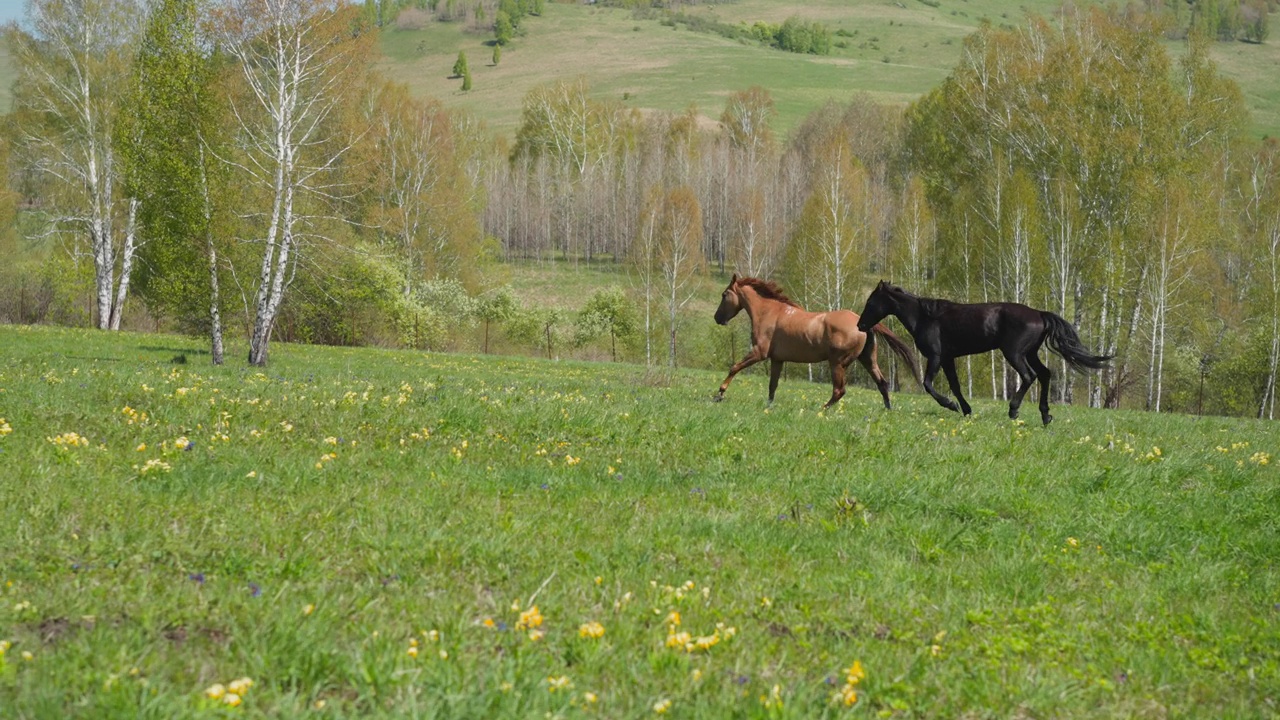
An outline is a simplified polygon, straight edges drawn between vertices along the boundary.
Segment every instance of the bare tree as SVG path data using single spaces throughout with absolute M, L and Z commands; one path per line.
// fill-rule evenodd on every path
M 255 317 L 250 343 L 249 364 L 266 365 L 269 339 L 285 293 L 294 276 L 304 238 L 324 239 L 317 214 L 303 212 L 307 199 L 322 204 L 337 198 L 342 190 L 333 176 L 340 160 L 356 142 L 338 116 L 351 85 L 363 79 L 369 35 L 353 32 L 356 11 L 352 6 L 320 0 L 227 0 L 216 15 L 227 49 L 240 62 L 248 100 L 236 103 L 235 110 L 243 156 L 236 162 L 252 183 L 265 190 L 270 203 L 264 235 L 255 240 L 264 246 L 254 305 Z
M 137 199 L 124 197 L 122 171 L 115 145 L 116 126 L 129 77 L 129 65 L 140 30 L 142 13 L 134 0 L 31 0 L 28 4 L 29 33 L 11 25 L 6 33 L 19 76 L 15 86 L 15 108 L 33 121 L 19 124 L 20 140 L 42 174 L 51 179 L 56 190 L 51 199 L 51 232 L 71 235 L 73 254 L 93 257 L 96 323 L 100 329 L 119 329 L 135 255 Z

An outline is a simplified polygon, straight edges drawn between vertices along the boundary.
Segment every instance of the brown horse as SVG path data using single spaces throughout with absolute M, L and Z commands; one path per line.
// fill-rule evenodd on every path
M 751 320 L 752 347 L 742 361 L 733 365 L 714 399 L 721 401 L 734 376 L 744 369 L 767 358 L 770 362 L 769 403 L 773 401 L 784 362 L 814 363 L 824 361 L 830 365 L 833 389 L 832 396 L 823 407 L 829 407 L 845 396 L 846 368 L 856 359 L 865 367 L 875 381 L 883 397 L 886 410 L 891 407 L 887 382 L 879 369 L 876 359 L 876 334 L 882 335 L 892 349 L 910 368 L 913 376 L 920 382 L 920 372 L 911 348 L 882 325 L 875 325 L 869 333 L 858 329 L 859 315 L 847 310 L 814 313 L 806 311 L 789 298 L 776 283 L 751 277 L 740 278 L 734 273 L 715 315 L 716 322 L 723 326 L 745 308 Z

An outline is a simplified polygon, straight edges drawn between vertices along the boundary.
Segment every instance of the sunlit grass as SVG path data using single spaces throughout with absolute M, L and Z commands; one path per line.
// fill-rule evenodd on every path
M 276 345 L 270 369 L 210 368 L 199 342 L 183 338 L 0 326 L 0 525 L 0 639 L 11 643 L 0 662 L 0 715 L 20 717 L 545 717 L 804 717 L 872 716 L 1251 717 L 1273 713 L 1280 681 L 1277 433 L 1265 423 L 1058 407 L 1050 429 L 1009 422 L 995 402 L 975 402 L 976 417 L 964 420 L 917 394 L 895 394 L 896 411 L 884 412 L 875 393 L 855 389 L 832 412 L 817 412 L 829 389 L 787 380 L 773 408 L 764 409 L 764 377 L 741 377 L 723 405 L 709 402 L 720 373 L 650 372 L 634 366 Z M 866 675 L 850 686 L 854 660 Z

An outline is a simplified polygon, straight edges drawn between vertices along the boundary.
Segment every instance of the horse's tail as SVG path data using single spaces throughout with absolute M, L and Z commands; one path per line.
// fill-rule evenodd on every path
M 892 351 L 896 354 L 909 366 L 912 375 L 919 385 L 923 386 L 921 373 L 914 350 L 892 332 L 884 324 L 876 324 L 871 330 L 883 336 Z
M 1047 333 L 1046 340 L 1050 350 L 1062 357 L 1072 369 L 1082 372 L 1107 368 L 1109 361 L 1115 356 L 1093 355 L 1083 346 L 1073 326 L 1063 318 L 1051 312 L 1041 311 Z

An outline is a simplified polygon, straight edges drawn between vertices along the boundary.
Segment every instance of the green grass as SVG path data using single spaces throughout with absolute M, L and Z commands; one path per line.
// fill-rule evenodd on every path
M 825 57 L 788 53 L 715 35 L 665 27 L 654 20 L 637 19 L 628 11 L 569 3 L 547 3 L 545 16 L 526 19 L 523 36 L 504 49 L 500 65 L 491 65 L 490 34 L 466 32 L 464 24 L 429 22 L 420 30 L 387 29 L 382 35 L 383 69 L 421 95 L 432 96 L 477 115 L 499 134 L 513 135 L 520 118 L 521 103 L 531 87 L 583 74 L 597 97 L 616 99 L 636 108 L 681 111 L 694 104 L 709 123 L 719 117 L 728 94 L 757 84 L 770 90 L 779 112 L 774 129 L 783 136 L 808 114 L 828 101 L 845 102 L 859 92 L 888 103 L 907 103 L 940 83 L 958 62 L 963 39 L 986 19 L 998 26 L 1019 24 L 1027 11 L 1048 17 L 1061 4 L 1055 1 L 1036 0 L 1013 7 L 996 0 L 945 0 L 937 9 L 916 0 L 901 3 L 836 0 L 820 0 L 802 5 L 782 4 L 766 0 L 690 5 L 683 12 L 705 15 L 730 24 L 764 21 L 779 23 L 793 15 L 826 23 L 833 32 L 842 29 L 854 36 L 832 38 L 848 44 Z M 1280 133 L 1280 73 L 1275 73 L 1279 43 L 1216 43 L 1214 53 L 1224 72 L 1242 85 L 1259 135 Z M 460 80 L 448 76 L 459 51 L 466 50 L 475 86 L 463 94 Z
M 9 717 L 653 717 L 653 704 L 670 699 L 669 717 L 1274 717 L 1280 688 L 1277 435 L 1269 423 L 1058 407 L 1050 429 L 1010 423 L 997 403 L 976 401 L 976 417 L 964 421 L 918 394 L 899 394 L 887 413 L 874 393 L 855 389 L 832 412 L 816 412 L 828 389 L 787 380 L 766 412 L 763 377 L 742 377 L 722 405 L 709 402 L 720 373 L 650 372 L 635 366 L 276 345 L 269 370 L 208 366 L 199 341 L 175 337 L 0 326 L 0 527 L 0 638 L 13 642 L 0 665 L 0 714 Z M 206 687 L 244 676 L 256 683 L 235 711 L 202 697 Z M 680 612 L 680 631 L 723 638 L 706 653 L 667 648 L 671 611 Z M 866 667 L 857 705 L 848 710 L 830 701 L 854 659 Z M 517 629 L 516 602 L 545 616 L 540 641 Z M 606 628 L 599 640 L 578 637 L 588 620 Z M 84 446 L 53 443 L 71 431 L 88 440 Z M 564 676 L 573 687 L 552 692 L 547 679 Z

